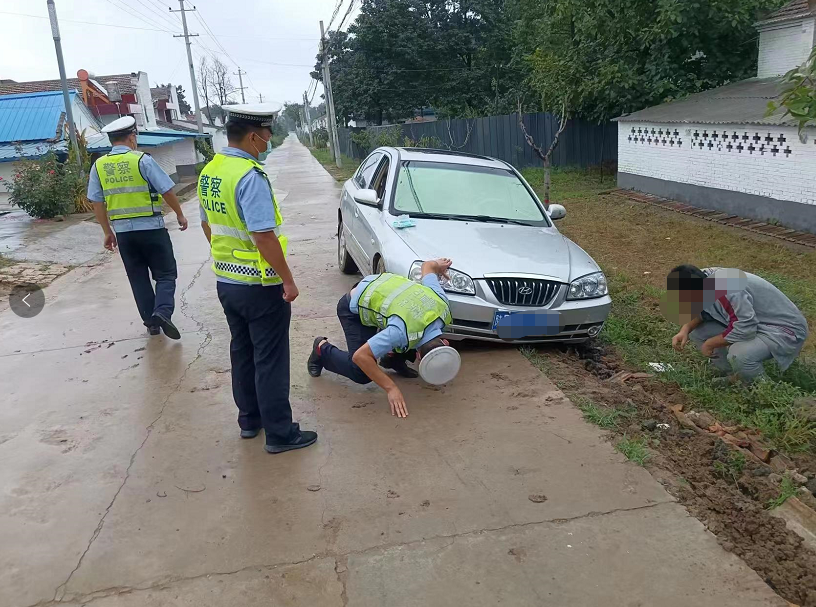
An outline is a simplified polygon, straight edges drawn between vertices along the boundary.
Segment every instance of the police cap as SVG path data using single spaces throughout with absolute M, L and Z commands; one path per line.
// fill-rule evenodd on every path
M 121 135 L 125 135 L 136 131 L 136 122 L 133 116 L 124 116 L 108 124 L 101 129 L 102 132 L 108 134 Z
M 225 106 L 223 108 L 227 113 L 227 123 L 240 123 L 258 127 L 266 127 L 270 128 L 274 125 L 276 116 L 280 110 L 280 105 L 272 103 L 259 103 L 255 104 L 240 104 Z

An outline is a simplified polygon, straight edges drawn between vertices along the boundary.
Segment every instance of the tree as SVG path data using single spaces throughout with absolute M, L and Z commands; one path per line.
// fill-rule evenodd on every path
M 210 123 L 213 124 L 213 117 L 210 108 L 210 102 L 209 98 L 212 75 L 212 70 L 205 56 L 201 56 L 197 71 L 197 84 L 199 89 L 199 93 L 204 97 L 205 103 L 204 107 L 202 111 L 207 117 Z
M 784 88 L 780 99 L 769 103 L 768 115 L 775 113 L 780 107 L 785 109 L 783 116 L 790 116 L 797 120 L 800 136 L 805 127 L 810 124 L 816 125 L 816 46 L 814 46 L 808 59 L 804 64 L 789 71 L 783 78 Z
M 191 107 L 187 101 L 184 90 L 182 85 L 177 85 L 176 90 L 179 106 L 179 112 L 181 116 L 185 116 L 191 113 Z
M 288 103 L 284 103 L 284 108 L 282 113 L 283 117 L 287 123 L 292 124 L 298 127 L 302 127 L 301 113 L 303 109 L 303 103 Z
M 210 82 L 210 90 L 220 106 L 228 105 L 234 103 L 230 95 L 237 90 L 231 80 L 229 68 L 222 62 L 217 57 L 213 57 L 211 65 Z

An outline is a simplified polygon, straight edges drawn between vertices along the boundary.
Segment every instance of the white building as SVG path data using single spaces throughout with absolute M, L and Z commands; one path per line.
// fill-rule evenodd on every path
M 800 139 L 795 120 L 782 117 L 782 110 L 766 118 L 768 102 L 779 98 L 781 91 L 781 75 L 806 61 L 816 41 L 816 0 L 795 0 L 756 25 L 760 33 L 758 76 L 627 115 L 618 118 L 618 183 L 621 188 L 631 189 L 734 215 L 765 221 L 772 220 L 795 229 L 816 232 L 816 127 L 805 128 Z

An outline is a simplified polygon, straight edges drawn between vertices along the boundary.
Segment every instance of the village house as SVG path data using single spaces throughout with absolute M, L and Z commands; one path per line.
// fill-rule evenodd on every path
M 816 0 L 795 0 L 756 25 L 759 33 L 758 76 L 626 115 L 618 118 L 618 183 L 620 187 L 639 191 L 732 215 L 776 223 L 795 229 L 816 232 L 816 127 L 806 127 L 800 135 L 796 122 L 779 111 L 766 117 L 768 103 L 779 98 L 782 88 L 780 76 L 805 62 L 816 41 Z
M 203 158 L 195 149 L 194 140 L 200 136 L 197 130 L 175 125 L 163 120 L 173 108 L 165 105 L 160 120 L 157 116 L 146 73 L 138 72 L 93 78 L 84 70 L 79 70 L 76 78 L 67 80 L 75 123 L 79 132 L 84 132 L 89 152 L 95 157 L 109 151 L 111 146 L 107 136 L 100 131 L 103 126 L 124 115 L 135 116 L 139 130 L 138 149 L 150 153 L 162 168 L 177 182 L 196 175 L 196 166 Z M 0 205 L 8 206 L 8 187 L 16 171 L 15 163 L 25 159 L 36 159 L 53 150 L 60 158 L 67 157 L 68 143 L 64 103 L 59 80 L 20 82 L 0 79 Z

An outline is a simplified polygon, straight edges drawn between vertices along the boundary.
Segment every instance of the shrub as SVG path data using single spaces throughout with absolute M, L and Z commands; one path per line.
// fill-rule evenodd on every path
M 202 138 L 195 138 L 195 147 L 196 151 L 200 153 L 204 158 L 204 162 L 208 162 L 212 160 L 215 154 L 213 148 L 208 139 Z
M 18 168 L 10 187 L 10 202 L 24 210 L 30 215 L 37 218 L 48 218 L 72 212 L 78 196 L 82 196 L 86 181 L 82 177 L 76 164 L 67 165 L 59 162 L 54 152 L 51 151 L 38 160 L 24 160 L 18 164 Z
M 327 147 L 329 139 L 329 135 L 327 129 L 323 128 L 319 128 L 314 130 L 312 134 L 314 142 L 315 147 L 319 149 Z

